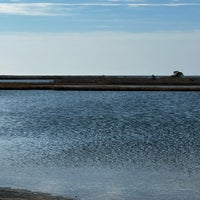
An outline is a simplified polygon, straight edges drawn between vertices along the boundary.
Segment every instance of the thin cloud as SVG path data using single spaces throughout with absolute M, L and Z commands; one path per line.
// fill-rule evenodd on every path
M 127 5 L 130 7 L 172 7 L 187 6 L 200 6 L 200 3 L 161 3 L 163 4 L 157 3 L 132 3 Z
M 52 16 L 67 15 L 71 14 L 74 9 L 81 7 L 107 7 L 119 6 L 123 4 L 119 3 L 26 3 L 16 2 L 14 3 L 0 3 L 0 14 L 20 15 L 37 16 Z
M 128 1 L 123 1 L 125 2 L 114 0 L 110 0 L 106 2 L 95 3 L 48 3 L 44 2 L 38 3 L 22 3 L 18 2 L 15 0 L 17 2 L 13 3 L 0 3 L 0 14 L 18 15 L 37 16 L 54 16 L 69 15 L 76 11 L 77 8 L 86 7 L 121 7 L 119 6 L 126 7 L 132 7 L 130 8 L 139 7 L 170 7 L 189 6 L 200 6 L 200 3 L 139 3 L 139 1 L 130 0 Z
M 122 4 L 116 3 L 0 3 L 0 14 L 20 15 L 39 16 L 50 16 L 65 15 L 69 15 L 72 10 L 73 9 L 79 7 L 84 7 L 99 6 L 104 7 L 119 6 Z
M 65 8 L 63 11 L 63 4 L 49 3 L 0 3 L 0 14 L 20 15 L 37 16 L 52 16 L 61 15 L 65 15 L 69 14 L 70 9 Z

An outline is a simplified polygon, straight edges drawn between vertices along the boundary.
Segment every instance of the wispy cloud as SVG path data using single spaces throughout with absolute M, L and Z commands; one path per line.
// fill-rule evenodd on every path
M 0 14 L 5 14 L 20 15 L 39 16 L 50 16 L 63 15 L 67 15 L 69 10 L 65 7 L 64 11 L 62 6 L 66 6 L 64 4 L 48 3 L 0 3 Z
M 191 6 L 200 6 L 200 3 L 181 3 L 177 2 L 171 3 L 139 3 L 142 1 L 128 0 L 126 1 L 110 0 L 102 2 L 92 2 L 64 3 L 48 3 L 44 2 L 36 3 L 30 3 L 24 2 L 26 3 L 19 2 L 15 0 L 10 3 L 0 3 L 0 14 L 20 15 L 35 16 L 51 16 L 64 15 L 68 15 L 70 14 L 78 8 L 85 7 L 121 7 L 127 7 L 131 8 L 142 7 L 170 7 Z
M 200 3 L 129 3 L 128 6 L 131 7 L 172 7 L 187 6 L 200 6 Z
M 71 11 L 77 8 L 84 7 L 95 7 L 93 6 L 100 7 L 98 6 L 104 7 L 108 7 L 119 6 L 123 4 L 118 3 L 114 2 L 116 3 L 111 2 L 109 3 L 27 3 L 15 2 L 13 3 L 0 3 L 0 14 L 20 15 L 39 16 L 50 16 L 65 15 L 69 15 Z

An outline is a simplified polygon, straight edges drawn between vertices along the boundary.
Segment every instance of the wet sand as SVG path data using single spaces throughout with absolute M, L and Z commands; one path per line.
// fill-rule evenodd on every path
M 46 194 L 37 192 L 33 192 L 25 190 L 16 189 L 6 188 L 0 188 L 0 200 L 73 200 L 73 199 L 61 197 L 59 196 L 53 196 L 49 194 Z

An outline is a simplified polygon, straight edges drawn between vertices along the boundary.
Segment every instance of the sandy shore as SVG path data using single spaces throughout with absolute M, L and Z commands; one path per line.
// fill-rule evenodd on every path
M 0 188 L 0 200 L 73 200 L 69 198 L 59 197 L 61 196 L 53 196 L 49 194 L 46 194 L 37 192 L 33 192 L 25 190 L 16 189 L 6 188 Z

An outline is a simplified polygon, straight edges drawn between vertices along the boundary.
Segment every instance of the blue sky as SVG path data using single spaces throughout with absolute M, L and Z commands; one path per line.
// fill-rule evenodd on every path
M 140 32 L 165 31 L 184 31 L 200 29 L 200 0 L 119 0 L 42 0 L 9 0 L 5 1 L 0 0 L 0 18 L 1 22 L 0 31 L 12 31 L 19 32 L 23 31 L 28 32 L 63 32 L 100 31 L 117 31 Z
M 199 48 L 200 44 L 200 0 L 42 0 L 0 0 L 0 69 L 2 74 L 128 74 L 167 74 L 172 72 L 172 70 L 181 70 L 187 74 L 191 74 L 196 75 L 200 74 Z M 40 55 L 37 54 L 43 49 Z M 39 61 L 37 57 L 41 57 Z

